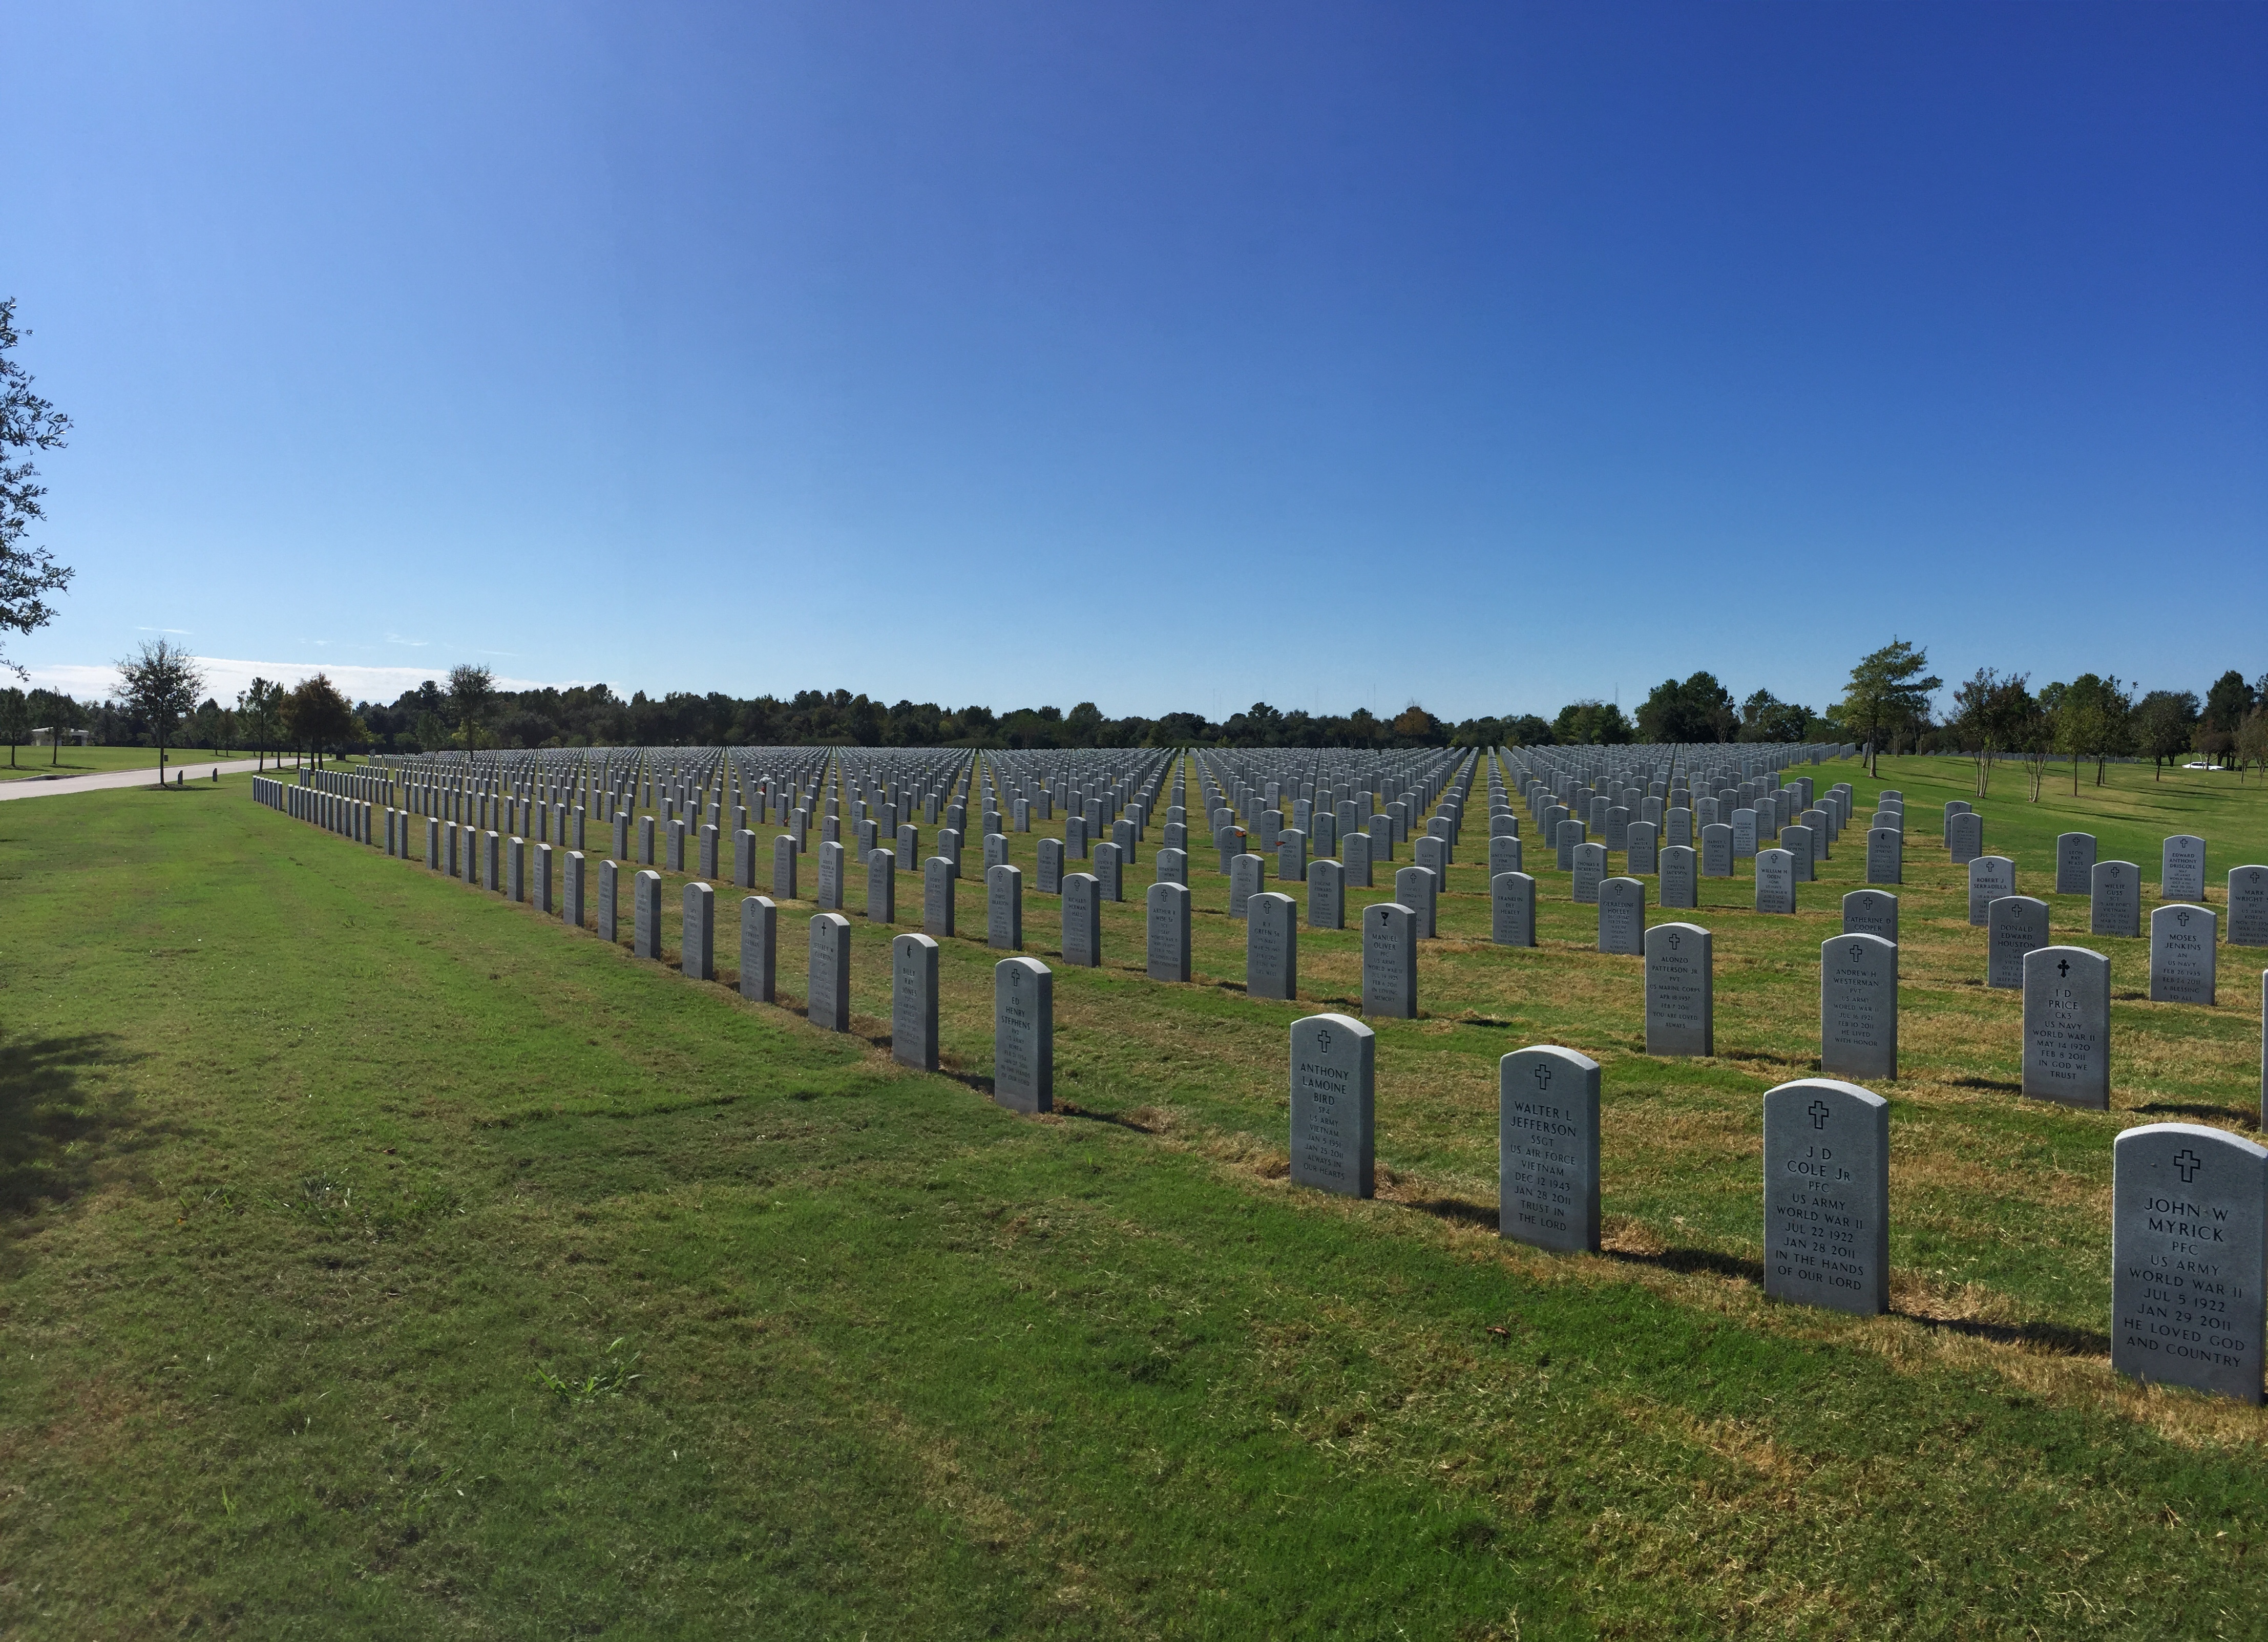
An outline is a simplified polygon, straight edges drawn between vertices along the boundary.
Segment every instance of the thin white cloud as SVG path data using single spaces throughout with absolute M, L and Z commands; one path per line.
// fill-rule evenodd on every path
M 388 633 L 386 642 L 392 644 L 419 648 L 427 647 L 429 641 L 407 637 L 397 634 Z
M 188 636 L 191 630 L 162 627 L 137 626 L 135 630 L 180 636 Z

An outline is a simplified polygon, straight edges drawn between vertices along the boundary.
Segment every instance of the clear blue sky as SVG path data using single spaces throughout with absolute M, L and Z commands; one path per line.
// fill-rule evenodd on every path
M 2268 666 L 2268 6 L 1031 4 L 144 6 L 13 4 L 0 22 L 10 115 L 0 282 L 34 334 L 18 354 L 78 430 L 50 460 L 49 544 L 80 572 L 60 621 L 11 651 L 46 678 L 82 681 L 157 629 L 227 661 L 434 671 L 482 659 L 509 678 L 755 693 L 814 686 L 1002 707 L 1094 699 L 1110 714 L 1278 706 L 1543 713 L 1697 669 L 1823 706 L 1860 650 L 1908 636 L 1949 680 L 1982 664 L 2201 688 L 2221 668 Z

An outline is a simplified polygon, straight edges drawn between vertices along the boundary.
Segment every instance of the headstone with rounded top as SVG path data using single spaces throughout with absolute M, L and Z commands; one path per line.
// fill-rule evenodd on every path
M 1020 951 L 1022 944 L 1022 876 L 1020 867 L 1002 863 L 988 869 L 985 880 L 987 897 L 987 945 L 994 950 Z
M 1964 811 L 1951 817 L 1948 828 L 1948 850 L 1951 865 L 1966 865 L 1983 856 L 1984 850 L 1983 817 L 1972 812 Z
M 688 979 L 709 981 L 715 980 L 714 946 L 715 902 L 712 886 L 697 880 L 687 882 L 682 891 L 681 973 Z
M 1323 1013 L 1295 1021 L 1290 1030 L 1291 1179 L 1294 1182 L 1343 1195 L 1368 1198 L 1374 1191 L 1374 1033 L 1361 1022 L 1339 1013 Z
M 2092 873 L 2097 859 L 2097 840 L 2094 835 L 2081 832 L 2068 832 L 2058 835 L 2056 843 L 2056 872 L 2054 893 L 2060 895 L 2089 895 Z
M 2141 883 L 2138 864 L 2122 861 L 2097 862 L 2090 872 L 2090 934 L 2132 939 L 2140 936 Z
M 892 940 L 892 1058 L 901 1064 L 927 1071 L 937 1071 L 939 1059 L 939 944 L 925 933 L 909 932 L 898 935 Z
M 1730 878 L 1735 874 L 1731 828 L 1722 823 L 1711 823 L 1702 826 L 1700 852 L 1701 875 L 1705 878 Z
M 1535 881 L 1531 876 L 1514 871 L 1498 874 L 1491 879 L 1491 942 L 1500 945 L 1530 947 L 1535 946 Z
M 1822 1072 L 1845 1077 L 1895 1080 L 1897 1076 L 1898 1002 L 1898 952 L 1895 942 L 1874 933 L 1847 932 L 1822 942 L 1821 1010 Z
M 1641 956 L 1646 951 L 1646 887 L 1642 880 L 1628 877 L 1605 879 L 1597 886 L 1597 949 L 1600 953 Z
M 1251 895 L 1261 892 L 1265 880 L 1265 859 L 1259 855 L 1249 852 L 1237 856 L 1231 863 L 1228 916 L 1233 919 L 1242 920 L 1247 915 L 1247 907 Z
M 2023 961 L 2029 953 L 2050 946 L 2050 909 L 2045 902 L 2029 896 L 2010 895 L 1993 900 L 1987 910 L 1987 987 L 2020 990 L 2024 984 Z
M 2218 915 L 2207 907 L 2170 903 L 2154 909 L 2150 922 L 2150 1000 L 2212 1005 L 2216 1002 L 2217 936 Z
M 1872 934 L 1896 945 L 1898 939 L 1898 896 L 1877 888 L 1847 892 L 1842 902 L 1844 934 Z
M 1599 1138 L 1600 1066 L 1588 1057 L 1558 1046 L 1534 1046 L 1505 1055 L 1499 1062 L 1499 1233 L 1504 1238 L 1553 1250 L 1597 1252 L 1601 1243 Z
M 1065 963 L 1079 967 L 1099 967 L 1101 963 L 1101 898 L 1096 880 L 1089 873 L 1066 873 L 1062 892 L 1062 954 Z
M 1339 862 L 1324 858 L 1311 864 L 1308 869 L 1307 921 L 1311 928 L 1336 930 L 1344 928 L 1344 869 Z
M 1862 1315 L 1880 1314 L 1888 1306 L 1889 1104 L 1882 1097 L 1851 1083 L 1822 1077 L 1785 1083 L 1764 1095 L 1764 1286 L 1767 1296 Z
M 1286 1001 L 1296 997 L 1298 981 L 1297 904 L 1290 895 L 1275 891 L 1253 895 L 1247 906 L 1247 996 Z
M 642 870 L 636 875 L 633 884 L 634 919 L 633 947 L 636 957 L 659 961 L 662 957 L 660 904 L 661 874 L 652 869 Z
M 1020 956 L 1002 960 L 995 965 L 995 1047 L 994 1101 L 999 1105 L 1026 1114 L 1052 1111 L 1052 971 L 1035 959 Z
M 2113 1144 L 2113 1261 L 2112 1366 L 2117 1371 L 2146 1381 L 2183 1385 L 2257 1405 L 2263 1402 L 2263 1263 L 2268 1260 L 2268 1148 L 2219 1128 L 2169 1122 L 2126 1129 Z
M 1575 847 L 1571 860 L 1572 901 L 1577 904 L 1595 904 L 1598 897 L 1598 887 L 1607 875 L 1608 852 L 1602 843 L 1583 843 Z
M 1347 881 L 1363 887 L 1373 887 L 1372 836 L 1364 831 L 1349 831 L 1342 836 L 1340 857 L 1345 871 Z
M 1386 1018 L 1413 1018 L 1418 1012 L 1417 944 L 1416 914 L 1408 907 L 1387 902 L 1366 906 L 1361 916 L 1363 1014 Z
M 1969 898 L 1969 922 L 1974 927 L 1987 927 L 1990 909 L 1992 901 L 2017 894 L 2015 864 L 2007 857 L 1980 856 L 1967 863 Z
M 1755 908 L 1759 913 L 1793 914 L 1797 909 L 1797 894 L 1793 858 L 1787 850 L 1774 848 L 1760 851 L 1756 858 Z
M 1147 976 L 1153 980 L 1186 983 L 1191 978 L 1190 893 L 1185 885 L 1161 881 L 1152 886 L 1147 893 L 1145 939 Z
M 1869 884 L 1898 885 L 1902 883 L 1903 848 L 1903 832 L 1896 828 L 1878 826 L 1869 829 L 1867 839 L 1866 875 Z
M 2234 868 L 2228 875 L 2228 911 L 2226 939 L 2230 946 L 2268 946 L 2268 865 L 2251 865 Z
M 1692 909 L 1697 908 L 1697 852 L 1683 844 L 1669 844 L 1660 851 L 1659 868 L 1660 903 L 1664 909 Z
M 1644 932 L 1646 1053 L 1657 1056 L 1713 1056 L 1713 943 L 1712 932 L 1690 923 L 1664 923 Z
M 1410 908 L 1416 916 L 1418 939 L 1435 939 L 1439 883 L 1432 869 L 1419 865 L 1397 869 L 1395 877 L 1395 902 Z
M 2189 835 L 2175 835 L 2164 838 L 2161 850 L 2161 901 L 2202 902 L 2205 897 L 2207 850 L 2204 838 Z
M 2110 959 L 2085 948 L 2051 946 L 2027 954 L 2024 961 L 2022 1093 L 2100 1111 L 2109 1108 Z
M 810 919 L 809 962 L 809 987 L 806 1002 L 810 1023 L 823 1029 L 839 1032 L 849 1031 L 850 1006 L 850 926 L 848 918 L 839 912 L 822 912 Z
M 774 1002 L 775 993 L 777 906 L 768 896 L 752 895 L 743 899 L 741 911 L 739 990 L 742 997 L 755 1001 Z

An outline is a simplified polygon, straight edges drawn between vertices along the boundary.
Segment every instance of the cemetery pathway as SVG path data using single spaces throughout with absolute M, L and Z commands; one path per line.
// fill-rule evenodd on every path
M 0 800 L 58 795 L 156 784 L 159 773 L 154 767 L 144 769 L 118 771 L 57 779 L 30 778 L 0 784 Z M 170 763 L 166 773 L 185 772 L 188 779 L 210 781 L 215 769 L 225 775 L 254 770 L 261 761 L 247 760 L 217 763 Z

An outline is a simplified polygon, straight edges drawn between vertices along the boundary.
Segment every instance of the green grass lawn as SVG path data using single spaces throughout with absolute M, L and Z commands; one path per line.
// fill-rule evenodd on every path
M 1639 961 L 1593 952 L 1593 919 L 1531 838 L 1541 946 L 1489 946 L 1484 865 L 1459 865 L 1421 966 L 1422 1020 L 1378 1023 L 1379 1199 L 1351 1204 L 1285 1183 L 1288 1023 L 1359 994 L 1357 935 L 1301 930 L 1301 1003 L 1248 1000 L 1223 878 L 1197 870 L 1196 984 L 1152 984 L 1138 969 L 1155 831 L 1105 920 L 1105 968 L 1061 967 L 1056 898 L 1027 895 L 1027 949 L 1057 964 L 1058 1114 L 1022 1119 L 990 1105 L 990 977 L 980 883 L 961 884 L 961 938 L 944 943 L 944 1071 L 915 1075 L 887 1059 L 887 931 L 867 925 L 853 873 L 855 1033 L 817 1034 L 799 1016 L 807 903 L 782 909 L 779 1008 L 732 995 L 740 894 L 721 887 L 717 985 L 250 804 L 244 776 L 178 792 L 126 792 L 0 807 L 0 860 L 18 959 L 0 975 L 0 1631 L 22 1635 L 1814 1637 L 2264 1635 L 2268 1477 L 2260 1410 L 2121 1381 L 2108 1370 L 2110 1141 L 2124 1125 L 2173 1116 L 2257 1132 L 2259 953 L 2223 948 L 2220 1008 L 2149 1005 L 2142 943 L 2085 939 L 2083 901 L 2051 897 L 2057 933 L 2113 955 L 2115 1110 L 2077 1113 L 2016 1096 L 2018 997 L 1983 989 L 1984 944 L 1933 829 L 1935 805 L 1973 790 L 1966 763 L 1912 759 L 1818 772 L 1909 794 L 1902 1078 L 1892 1098 L 1894 1315 L 1856 1321 L 1761 1299 L 1760 1095 L 1815 1061 L 1817 951 L 1864 859 L 1851 833 L 1793 918 L 1755 915 L 1748 880 L 1705 881 L 1695 918 L 1717 932 L 1718 1057 L 1645 1057 Z M 1529 1042 L 1566 1042 L 1604 1064 L 1606 1254 L 1553 1258 L 1495 1238 L 1495 1057 Z M 2201 832 L 2220 872 L 2268 856 L 2268 802 L 2226 777 L 2140 773 L 2031 806 L 2007 770 L 1978 807 L 2027 894 L 2050 887 L 2053 835 L 2081 821 L 2154 878 L 2158 836 Z M 918 927 L 918 879 L 905 876 L 899 927 Z
M 13 764 L 0 762 L 0 781 L 89 775 L 156 769 L 158 756 L 157 748 L 133 747 L 64 747 L 60 748 L 21 747 L 16 748 Z M 228 750 L 216 755 L 210 748 L 168 748 L 167 768 L 256 758 L 255 752 Z

